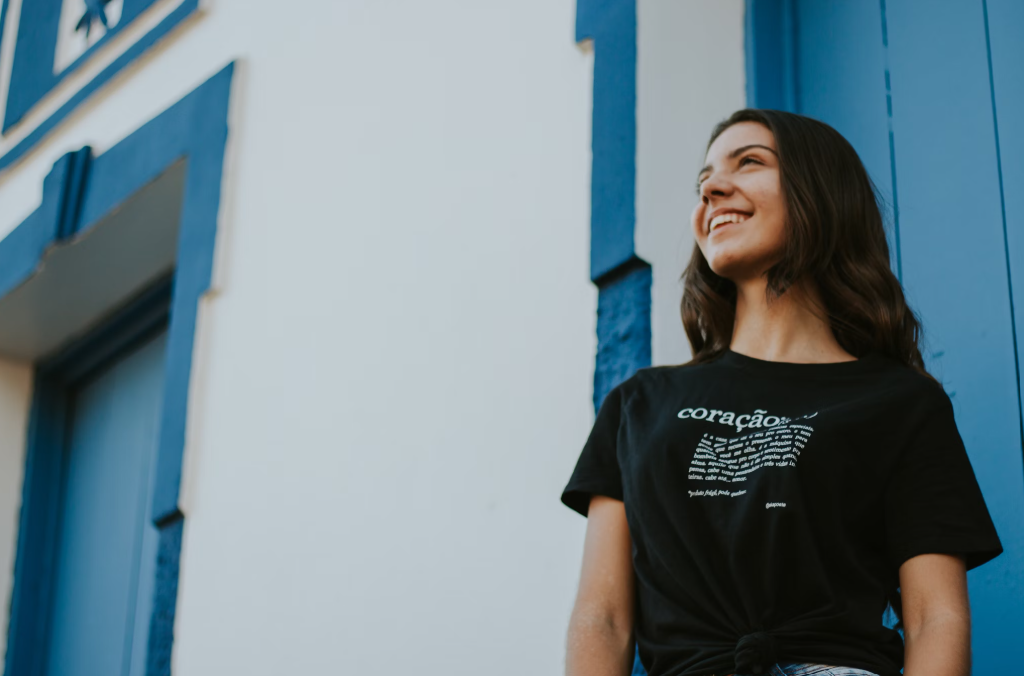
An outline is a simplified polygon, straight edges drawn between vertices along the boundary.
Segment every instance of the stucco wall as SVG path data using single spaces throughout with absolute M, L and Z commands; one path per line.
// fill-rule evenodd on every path
M 743 0 L 690 1 L 638 0 L 636 233 L 635 242 L 637 254 L 652 265 L 652 360 L 655 365 L 683 363 L 692 355 L 680 319 L 679 305 L 682 293 L 681 275 L 695 246 L 689 219 L 697 200 L 695 185 L 697 173 L 703 164 L 705 146 L 715 124 L 745 105 Z
M 38 205 L 42 178 L 60 155 L 88 143 L 99 154 L 233 60 L 238 60 L 213 291 L 201 309 L 193 375 L 183 501 L 186 517 L 174 659 L 178 675 L 391 672 L 444 673 L 560 673 L 565 629 L 577 579 L 584 521 L 557 502 L 590 426 L 596 292 L 588 280 L 591 56 L 573 45 L 574 4 L 571 0 L 492 3 L 462 1 L 369 3 L 311 0 L 295 7 L 250 0 L 217 0 L 70 116 L 45 143 L 0 178 L 0 235 L 7 233 Z M 20 476 L 4 471 L 0 502 L 0 566 L 7 563 L 20 487 Z M 17 371 L 13 396 L 0 395 L 0 423 L 23 419 L 28 400 L 27 371 Z M 4 469 L 22 452 L 16 428 L 3 423 L 0 450 Z M 10 71 L 11 30 L 6 31 L 0 70 Z

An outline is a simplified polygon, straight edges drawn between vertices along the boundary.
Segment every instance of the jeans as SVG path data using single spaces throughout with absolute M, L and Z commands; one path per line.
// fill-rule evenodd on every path
M 805 663 L 780 663 L 773 666 L 766 676 L 878 676 L 872 672 L 866 670 L 836 666 Z

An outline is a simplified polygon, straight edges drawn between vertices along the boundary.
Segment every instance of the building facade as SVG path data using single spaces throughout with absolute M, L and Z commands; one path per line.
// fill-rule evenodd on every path
M 695 177 L 713 124 L 744 106 L 783 108 L 824 119 L 849 138 L 890 200 L 893 265 L 926 325 L 929 366 L 945 385 L 1007 553 L 971 574 L 976 673 L 991 673 L 1020 661 L 1014 638 L 1024 626 L 1024 499 L 1016 294 L 1024 277 L 1024 207 L 1013 188 L 1024 181 L 1024 141 L 1008 113 L 1021 104 L 1024 13 L 1013 0 L 747 0 L 527 0 L 518 2 L 309 0 L 291 5 L 243 0 L 0 0 L 0 608 L 6 675 L 78 674 L 355 673 L 362 671 L 561 673 L 584 525 L 557 501 L 603 395 L 639 366 L 685 362 L 690 354 L 679 319 L 680 275 L 694 245 L 688 226 Z

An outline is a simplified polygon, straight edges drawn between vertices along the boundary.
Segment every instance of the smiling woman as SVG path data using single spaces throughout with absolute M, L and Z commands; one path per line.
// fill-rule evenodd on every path
M 889 250 L 882 218 L 884 204 L 853 147 L 836 131 L 818 120 L 780 111 L 744 108 L 717 126 L 708 145 L 707 164 L 698 175 L 698 201 L 690 220 L 697 242 L 684 276 L 685 288 L 681 306 L 684 327 L 693 349 L 694 363 L 700 363 L 729 344 L 734 330 L 738 285 L 752 278 L 764 278 L 769 305 L 793 286 L 808 294 L 808 305 L 829 322 L 836 340 L 849 355 L 861 354 L 882 335 L 891 340 L 891 351 L 913 367 L 924 371 L 916 340 L 921 329 L 890 266 Z M 715 217 L 733 212 L 747 216 L 744 220 L 712 228 Z M 799 284 L 813 278 L 817 286 Z
M 890 267 L 881 202 L 854 148 L 833 128 L 810 118 L 774 110 L 742 109 L 716 127 L 708 145 L 690 223 L 697 241 L 683 280 L 682 319 L 694 357 L 683 365 L 642 368 L 609 392 L 560 499 L 588 519 L 580 586 L 569 629 L 568 676 L 626 675 L 634 647 L 649 676 L 804 676 L 968 676 L 971 621 L 965 573 L 1003 552 L 958 429 L 950 396 L 922 366 L 920 325 Z

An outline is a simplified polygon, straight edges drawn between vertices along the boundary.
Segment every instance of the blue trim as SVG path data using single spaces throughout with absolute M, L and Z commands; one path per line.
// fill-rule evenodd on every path
M 197 9 L 199 0 L 185 0 L 156 26 L 142 37 L 80 89 L 64 104 L 49 117 L 32 130 L 28 135 L 0 158 L 0 171 L 4 170 L 22 158 L 52 131 L 66 117 L 87 99 L 128 65 L 138 58 Z M 12 71 L 11 91 L 9 91 L 4 131 L 18 120 L 11 120 L 11 103 L 15 88 Z M 58 83 L 59 79 L 76 67 L 80 60 L 60 74 L 57 80 L 53 81 L 43 94 L 48 92 Z M 19 50 L 21 39 L 21 32 L 28 30 L 23 19 L 19 28 Z M 116 28 L 127 24 L 123 17 Z M 18 60 L 16 55 L 14 68 L 18 68 Z M 97 45 L 105 41 L 105 36 Z
M 745 61 L 747 106 L 752 108 L 773 109 L 797 112 L 799 107 L 799 98 L 797 69 L 797 23 L 796 0 L 746 0 L 745 13 Z
M 6 19 L 8 10 L 8 0 L 2 0 L 2 3 L 0 3 L 0 48 L 2 48 L 4 31 L 6 23 Z
M 105 326 L 56 356 L 36 365 L 33 410 L 28 442 L 17 555 L 15 566 L 8 647 L 4 673 L 37 676 L 46 672 L 45 650 L 49 629 L 52 578 L 56 562 L 62 477 L 64 473 L 69 393 L 91 374 L 164 328 L 167 321 L 170 293 L 170 284 L 164 283 L 142 295 Z
M 591 280 L 599 286 L 598 309 L 598 348 L 595 363 L 593 401 L 596 410 L 609 390 L 636 370 L 651 363 L 651 267 L 635 254 L 636 195 L 637 13 L 635 0 L 577 0 L 576 41 L 593 40 L 595 56 L 593 84 L 591 220 Z M 646 675 L 637 649 L 634 656 L 633 675 Z
M 61 222 L 60 216 L 63 210 L 61 200 L 66 193 L 70 170 L 70 155 L 65 155 L 57 161 L 43 182 L 41 205 L 30 216 L 0 241 L 0 296 L 4 296 L 29 277 L 36 269 L 46 249 L 57 240 Z
M 187 162 L 176 266 L 171 285 L 152 293 L 163 296 L 169 311 L 163 408 L 154 476 L 152 514 L 160 535 L 153 613 L 150 622 L 148 676 L 169 675 L 183 517 L 178 502 L 185 434 L 188 389 L 198 302 L 210 284 L 226 140 L 229 98 L 234 64 L 229 65 L 174 105 L 94 160 L 87 148 L 60 158 L 44 182 L 42 205 L 0 243 L 0 297 L 33 275 L 48 248 L 67 234 L 86 231 L 123 202 L 181 160 Z M 89 365 L 76 358 L 77 370 L 68 368 L 69 360 L 86 348 L 79 347 L 37 368 L 37 381 L 30 430 L 5 674 L 37 676 L 41 667 L 36 662 L 45 633 L 45 617 L 32 608 L 48 608 L 48 577 L 52 555 L 46 542 L 54 527 L 53 493 L 59 484 L 60 466 L 45 449 L 64 444 L 60 423 L 65 416 L 61 382 L 53 373 L 58 366 L 76 373 Z M 142 310 L 123 316 L 118 328 L 152 320 L 153 296 Z
M 613 277 L 603 281 L 599 291 L 597 319 L 598 346 L 595 370 L 594 393 L 594 405 L 596 410 L 610 390 L 633 374 L 637 370 L 651 365 L 651 300 L 652 270 L 649 265 L 638 262 L 621 271 Z
M 577 41 L 592 39 L 595 47 L 593 90 L 591 218 L 591 280 L 596 281 L 634 258 L 636 150 L 636 109 L 637 25 L 635 0 L 579 0 L 577 19 Z
M 20 121 L 29 110 L 70 74 L 74 72 L 91 58 L 95 51 L 101 48 L 128 26 L 157 0 L 124 0 L 121 18 L 115 27 L 109 29 L 103 37 L 59 73 L 54 73 L 57 44 L 59 40 L 59 24 L 63 0 L 35 0 L 23 3 L 15 51 L 3 128 L 4 133 Z

